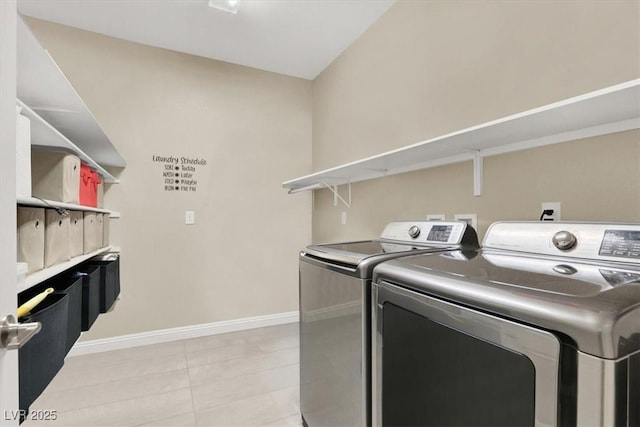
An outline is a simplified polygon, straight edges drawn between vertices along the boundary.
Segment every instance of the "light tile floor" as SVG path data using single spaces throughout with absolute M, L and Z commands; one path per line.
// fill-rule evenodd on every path
M 30 410 L 57 410 L 57 421 L 24 421 L 23 427 L 78 426 L 213 427 L 236 426 L 300 426 L 299 399 L 299 337 L 297 324 L 283 325 L 121 350 L 67 358 L 63 368 L 45 391 L 31 406 Z

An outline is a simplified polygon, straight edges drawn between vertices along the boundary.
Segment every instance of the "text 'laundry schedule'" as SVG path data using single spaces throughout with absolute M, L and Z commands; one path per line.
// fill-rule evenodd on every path
M 161 178 L 164 191 L 171 192 L 197 192 L 198 181 L 197 177 L 198 169 L 207 165 L 207 159 L 172 156 L 162 156 L 152 155 L 152 161 L 162 166 L 161 171 Z

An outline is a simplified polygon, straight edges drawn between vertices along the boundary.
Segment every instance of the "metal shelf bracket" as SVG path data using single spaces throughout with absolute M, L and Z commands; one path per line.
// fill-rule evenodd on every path
M 352 198 L 351 197 L 351 185 L 350 181 L 347 185 L 348 185 L 348 201 L 341 197 L 338 191 L 338 187 L 337 185 L 333 186 L 331 186 L 324 182 L 321 183 L 327 188 L 333 192 L 334 196 L 334 206 L 338 206 L 338 200 L 339 200 L 343 203 L 349 208 L 351 207 Z
M 348 195 L 346 200 L 340 195 L 338 189 L 338 185 L 331 186 L 324 181 L 317 181 L 319 182 L 295 189 L 291 189 L 287 192 L 290 194 L 294 194 L 300 192 L 325 188 L 329 189 L 333 193 L 334 197 L 334 206 L 338 206 L 338 200 L 345 204 L 346 206 L 350 208 L 352 199 L 351 194 L 351 182 L 347 183 L 348 187 Z

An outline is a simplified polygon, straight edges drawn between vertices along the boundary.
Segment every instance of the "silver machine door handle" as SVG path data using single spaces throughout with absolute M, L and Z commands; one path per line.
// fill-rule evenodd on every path
M 13 315 L 4 316 L 0 321 L 0 348 L 6 348 L 10 350 L 15 349 L 19 349 L 41 330 L 42 326 L 40 322 L 22 323 L 18 323 Z

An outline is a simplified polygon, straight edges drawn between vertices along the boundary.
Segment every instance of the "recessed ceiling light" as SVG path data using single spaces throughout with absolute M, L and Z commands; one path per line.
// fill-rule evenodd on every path
M 240 5 L 240 0 L 209 0 L 209 6 L 214 8 L 235 14 L 237 13 Z

